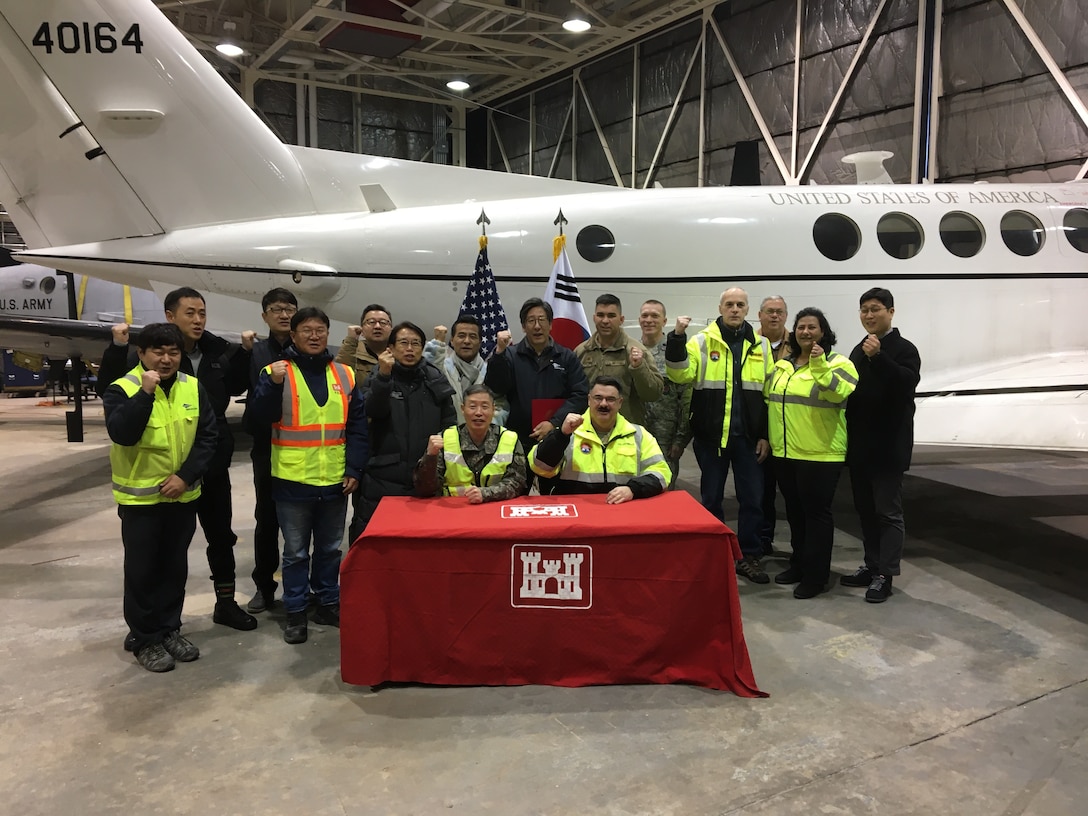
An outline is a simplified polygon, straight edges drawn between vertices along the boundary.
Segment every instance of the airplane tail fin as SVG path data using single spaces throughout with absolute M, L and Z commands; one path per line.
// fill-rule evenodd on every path
M 150 0 L 61 0 L 49 3 L 0 0 L 0 161 L 0 198 L 30 246 L 63 245 L 158 233 L 186 227 L 312 213 L 314 206 L 307 182 L 291 151 L 270 131 Z

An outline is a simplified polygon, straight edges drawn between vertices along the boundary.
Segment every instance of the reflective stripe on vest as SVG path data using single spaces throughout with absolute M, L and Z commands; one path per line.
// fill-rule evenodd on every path
M 811 461 L 844 461 L 847 444 L 847 430 L 845 418 L 846 397 L 837 402 L 822 398 L 820 394 L 829 391 L 815 382 L 807 366 L 795 369 L 789 360 L 776 364 L 766 397 L 771 405 L 769 413 L 769 438 L 773 456 Z M 849 361 L 841 355 L 829 351 L 826 358 L 829 365 L 833 367 L 830 379 L 830 390 L 841 391 L 844 383 L 856 387 L 857 380 L 852 371 L 838 366 L 849 365 Z
M 583 426 L 575 433 L 565 453 L 559 479 L 587 484 L 613 483 L 621 486 L 641 475 L 653 474 L 665 488 L 671 479 L 671 472 L 655 440 L 643 427 L 627 421 L 622 415 L 617 417 L 617 423 L 607 443 L 602 444 L 592 427 L 588 411 L 584 416 Z M 548 476 L 538 469 L 534 466 L 534 472 Z M 622 440 L 629 440 L 630 444 L 623 444 Z
M 694 341 L 698 355 L 697 371 L 693 384 L 693 389 L 707 391 L 726 391 L 721 442 L 723 447 L 728 444 L 729 428 L 735 389 L 731 387 L 733 383 L 733 352 L 721 336 L 716 323 L 696 335 Z M 765 381 L 772 371 L 774 363 L 769 342 L 766 338 L 756 335 L 755 342 L 743 341 L 740 381 L 741 390 L 762 393 Z M 709 351 L 709 341 L 712 334 L 724 346 L 720 349 Z M 673 364 L 673 367 L 684 368 L 687 364 Z
M 150 505 L 166 502 L 191 502 L 200 495 L 200 480 L 195 481 L 178 499 L 165 498 L 160 492 L 162 483 L 181 468 L 193 447 L 199 422 L 199 391 L 196 378 L 179 371 L 168 395 L 159 386 L 155 389 L 151 414 L 139 441 L 135 445 L 124 446 L 113 443 L 110 449 L 113 496 L 121 505 Z M 121 388 L 130 399 L 141 389 L 143 368 L 138 366 L 113 383 Z
M 346 425 L 350 400 L 355 381 L 353 371 L 346 366 L 330 361 L 326 369 L 327 397 L 325 405 L 318 405 L 295 361 L 289 361 L 283 390 L 281 419 L 272 425 L 272 475 L 281 479 L 309 485 L 326 486 L 340 482 L 344 478 L 345 464 Z M 264 370 L 270 373 L 271 365 Z

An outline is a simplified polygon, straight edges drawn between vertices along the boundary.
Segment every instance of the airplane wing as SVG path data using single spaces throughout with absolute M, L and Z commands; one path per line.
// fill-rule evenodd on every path
M 0 315 L 0 347 L 38 354 L 59 360 L 77 357 L 92 361 L 100 359 L 103 351 L 112 341 L 111 324 L 97 321 L 84 321 L 50 317 L 28 317 Z
M 927 383 L 918 391 L 915 438 L 919 444 L 932 444 L 1088 451 L 1088 352 L 1065 352 L 1025 357 L 941 383 Z

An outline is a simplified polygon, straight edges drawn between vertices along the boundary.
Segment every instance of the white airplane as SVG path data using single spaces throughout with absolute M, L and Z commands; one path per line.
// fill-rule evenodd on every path
M 584 304 L 606 291 L 619 295 L 632 317 L 645 298 L 664 300 L 670 315 L 716 318 L 718 294 L 730 284 L 747 288 L 754 308 L 767 294 L 784 296 L 792 313 L 809 304 L 825 309 L 844 353 L 864 335 L 857 319 L 858 295 L 873 285 L 887 286 L 896 296 L 896 324 L 922 351 L 923 373 L 917 438 L 922 441 L 1088 450 L 1088 319 L 1088 184 L 771 187 L 633 190 L 289 146 L 281 143 L 149 0 L 0 1 L 0 199 L 32 249 L 17 254 L 20 260 L 148 288 L 181 285 L 256 301 L 272 286 L 286 286 L 339 321 L 355 322 L 363 305 L 375 301 L 424 327 L 452 321 L 473 268 L 481 208 L 490 217 L 489 252 L 501 299 L 514 325 L 520 303 L 545 291 L 557 212 L 569 218 L 570 254 Z

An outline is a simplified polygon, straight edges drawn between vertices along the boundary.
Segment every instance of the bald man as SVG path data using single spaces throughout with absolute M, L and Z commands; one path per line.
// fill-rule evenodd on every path
M 743 557 L 736 565 L 736 572 L 756 584 L 766 584 L 770 580 L 760 564 L 761 542 L 763 476 L 760 465 L 768 456 L 767 411 L 762 391 L 764 382 L 774 363 L 768 339 L 757 336 L 746 320 L 749 308 L 748 295 L 743 289 L 729 288 L 719 297 L 719 318 L 689 340 L 686 333 L 691 317 L 678 316 L 674 331 L 667 336 L 665 356 L 667 377 L 674 383 L 692 385 L 691 426 L 694 452 L 701 470 L 700 491 L 702 505 L 717 518 L 724 521 L 723 503 L 726 480 L 732 465 L 739 510 L 737 530 Z

